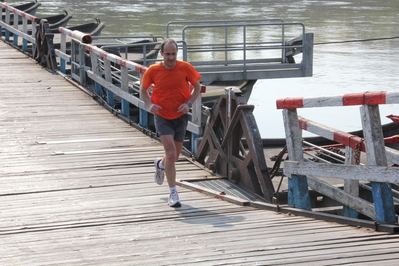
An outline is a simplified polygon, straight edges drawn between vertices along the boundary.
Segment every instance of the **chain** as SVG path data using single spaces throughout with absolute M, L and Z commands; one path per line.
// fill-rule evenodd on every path
M 362 144 L 364 141 L 364 139 L 361 139 L 356 145 L 354 151 L 354 157 L 355 161 L 354 163 L 355 165 L 359 165 L 360 164 L 361 148 Z

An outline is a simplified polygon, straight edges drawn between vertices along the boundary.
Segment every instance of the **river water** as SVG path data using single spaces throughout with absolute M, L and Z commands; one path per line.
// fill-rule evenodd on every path
M 42 5 L 35 15 L 42 17 L 62 13 L 65 9 L 73 17 L 68 26 L 72 26 L 94 21 L 94 18 L 98 18 L 107 25 L 102 32 L 102 36 L 161 35 L 165 36 L 165 26 L 169 21 L 184 20 L 218 20 L 280 18 L 287 22 L 300 22 L 305 24 L 307 32 L 314 32 L 314 60 L 313 77 L 285 79 L 258 80 L 248 103 L 255 105 L 254 114 L 263 138 L 275 138 L 284 137 L 284 131 L 281 110 L 277 110 L 275 106 L 276 100 L 284 97 L 319 96 L 371 91 L 397 90 L 399 83 L 399 38 L 381 39 L 399 36 L 399 0 L 344 0 L 340 1 L 312 0 L 224 0 L 215 1 L 178 0 L 168 3 L 157 0 L 105 0 L 101 1 L 87 0 L 39 0 Z M 332 107 L 328 108 L 298 109 L 299 115 L 334 128 L 345 131 L 357 130 L 362 127 L 358 107 Z M 391 121 L 384 116 L 391 114 L 399 115 L 399 106 L 381 106 L 380 111 L 383 124 Z M 27 1 L 5 1 L 12 6 Z M 348 41 L 374 39 L 382 40 L 346 42 Z

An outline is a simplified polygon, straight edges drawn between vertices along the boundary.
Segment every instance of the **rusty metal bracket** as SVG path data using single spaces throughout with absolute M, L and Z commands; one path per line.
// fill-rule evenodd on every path
M 220 97 L 218 101 L 212 109 L 207 121 L 202 139 L 194 156 L 196 160 L 204 165 L 215 173 L 225 177 L 242 188 L 261 197 L 271 203 L 274 189 L 266 164 L 261 137 L 253 114 L 254 106 L 246 104 L 244 97 L 232 90 L 228 90 L 225 94 Z M 244 148 L 243 139 L 246 143 L 248 148 Z

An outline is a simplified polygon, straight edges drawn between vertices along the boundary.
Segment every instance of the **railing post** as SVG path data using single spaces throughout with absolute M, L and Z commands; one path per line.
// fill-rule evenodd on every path
M 144 128 L 148 128 L 148 112 L 143 109 L 140 109 L 139 112 L 139 124 Z
M 9 25 L 10 23 L 10 12 L 7 8 L 5 11 L 5 23 Z M 6 41 L 9 41 L 10 33 L 8 29 L 6 27 L 5 30 L 5 36 L 4 34 Z
M 192 109 L 192 113 L 191 122 L 196 125 L 201 126 L 202 116 L 201 107 L 202 109 L 202 93 L 206 92 L 204 91 L 206 90 L 201 87 L 201 92 L 193 104 Z M 191 151 L 193 154 L 195 153 L 197 148 L 196 141 L 197 137 L 198 138 L 202 136 L 197 134 L 192 133 L 191 136 Z
M 302 131 L 299 126 L 299 122 L 296 109 L 283 109 L 283 115 L 285 131 L 286 136 L 287 148 L 290 160 L 297 161 L 303 161 L 302 135 Z M 303 175 L 290 175 L 288 182 L 288 205 L 293 206 L 300 209 L 311 210 L 311 204 L 308 189 L 307 177 Z
M 97 82 L 95 82 L 95 91 L 98 96 L 102 99 L 104 95 L 103 94 L 102 85 Z
M 61 40 L 60 49 L 65 55 L 66 53 L 66 34 L 62 32 L 61 33 Z M 66 73 L 66 65 L 67 63 L 65 59 L 64 58 L 60 58 L 60 68 L 61 72 Z
M 76 76 L 78 76 L 79 70 L 76 65 L 79 62 L 76 62 L 76 58 L 78 57 L 76 46 L 77 45 L 75 41 L 72 39 L 70 43 L 71 55 L 71 63 L 70 61 L 71 67 L 71 75 L 73 79 L 76 79 Z M 80 81 L 80 76 L 79 79 Z
M 18 26 L 19 16 L 17 13 L 14 13 L 13 16 L 13 29 L 14 27 L 17 31 L 18 30 Z M 18 36 L 15 32 L 13 35 L 13 44 L 17 46 L 18 44 Z
M 36 36 L 36 32 L 37 28 L 36 25 L 37 27 L 37 23 L 38 22 L 34 21 L 32 23 L 32 36 Z M 36 42 L 35 40 L 35 43 L 32 43 L 32 51 L 33 51 L 35 50 Z
M 149 111 L 148 113 L 145 109 L 141 109 L 140 107 L 139 112 L 139 123 L 143 128 L 148 129 L 149 125 Z M 140 84 L 142 81 L 142 79 L 144 72 L 141 72 L 140 75 Z
M 85 87 L 86 83 L 86 61 L 85 46 L 81 42 L 78 47 L 79 49 L 79 68 L 80 84 L 84 85 Z
M 362 105 L 360 109 L 361 113 L 362 123 L 366 148 L 367 158 L 368 165 L 375 166 L 387 166 L 387 162 L 385 150 L 385 146 L 383 138 L 383 134 L 381 126 L 380 114 L 378 105 Z M 371 184 L 377 223 L 380 222 L 395 224 L 396 222 L 396 216 L 391 187 L 390 183 L 372 182 Z
M 344 191 L 354 196 L 359 197 L 359 181 L 357 180 L 352 180 L 344 179 Z M 350 165 L 356 164 L 358 163 L 355 158 L 355 150 L 352 148 L 346 145 L 345 150 L 345 164 Z M 358 218 L 358 212 L 355 210 L 344 205 L 343 208 L 343 214 L 345 217 Z M 358 150 L 358 151 L 360 155 L 360 150 Z
M 90 53 L 91 67 L 92 70 L 95 74 L 100 75 L 100 71 L 98 63 L 97 55 L 93 53 Z M 102 85 L 97 82 L 95 82 L 95 93 L 102 99 L 104 95 L 103 96 Z M 65 36 L 66 35 L 62 33 L 61 36 Z M 62 44 L 61 47 L 62 49 Z M 61 39 L 62 41 L 62 38 Z M 65 60 L 64 61 L 65 63 Z
M 313 45 L 314 39 L 314 34 L 312 33 L 305 33 L 303 37 L 303 59 L 301 64 L 302 66 L 303 76 L 312 76 L 313 72 L 313 49 L 314 43 Z
M 26 33 L 28 32 L 27 24 L 28 26 L 28 20 L 24 17 L 22 18 L 23 22 L 23 32 Z M 26 51 L 28 47 L 28 43 L 26 39 L 24 37 L 22 40 L 23 44 L 22 42 L 22 50 Z M 32 29 L 35 26 L 32 20 Z M 35 35 L 32 35 L 32 37 L 35 37 Z M 32 52 L 33 54 L 33 49 Z
M 112 75 L 111 64 L 109 60 L 104 58 L 104 68 L 105 80 L 111 83 L 112 83 Z M 107 101 L 108 105 L 114 107 L 115 103 L 114 102 L 114 93 L 109 90 L 107 90 Z
M 121 68 L 121 86 L 122 90 L 128 93 L 129 92 L 128 81 L 128 71 L 127 67 L 123 66 Z M 121 112 L 125 117 L 130 118 L 130 112 L 129 103 L 127 100 L 123 99 L 121 101 Z

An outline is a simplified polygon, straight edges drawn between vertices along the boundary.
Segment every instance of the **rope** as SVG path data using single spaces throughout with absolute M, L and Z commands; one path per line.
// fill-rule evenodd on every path
M 376 41 L 385 40 L 399 39 L 399 36 L 395 36 L 397 37 L 392 37 L 378 38 L 364 39 L 354 40 L 342 41 L 326 42 L 318 43 L 314 43 L 314 45 L 318 45 L 333 44 L 349 43 L 358 42 Z

